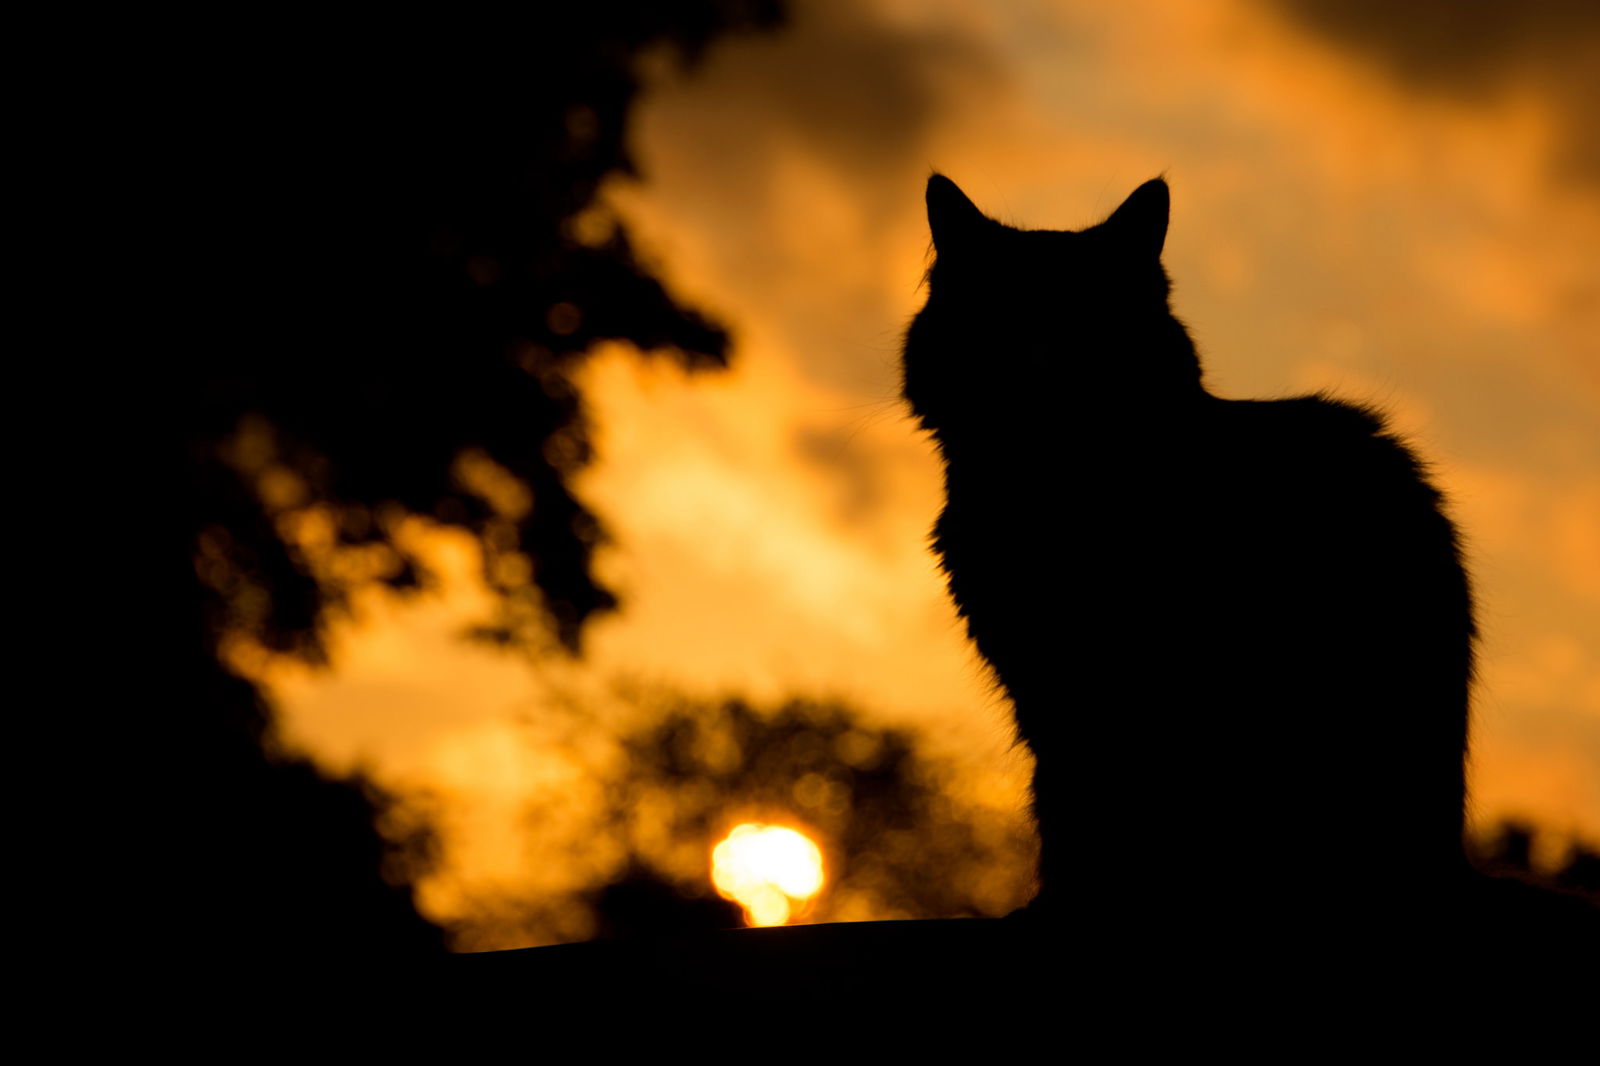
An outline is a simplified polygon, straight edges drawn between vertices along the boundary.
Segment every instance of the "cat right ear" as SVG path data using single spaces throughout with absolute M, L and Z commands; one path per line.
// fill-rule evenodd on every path
M 1125 242 L 1143 254 L 1160 257 L 1168 227 L 1170 208 L 1170 196 L 1166 181 L 1156 177 L 1137 188 L 1103 225 L 1107 228 L 1123 234 Z
M 950 179 L 936 173 L 929 178 L 926 191 L 926 200 L 929 224 L 936 250 L 947 252 L 970 242 L 972 238 L 988 229 L 993 224 Z

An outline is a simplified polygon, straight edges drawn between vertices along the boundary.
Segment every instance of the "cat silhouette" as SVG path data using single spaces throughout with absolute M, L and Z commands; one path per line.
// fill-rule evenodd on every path
M 1484 1020 L 1521 999 L 1548 1015 L 1557 995 L 1579 991 L 1588 1018 L 1600 939 L 1600 911 L 1580 897 L 1470 872 L 1461 845 L 1469 695 L 1475 636 L 1471 593 L 1457 536 L 1419 462 L 1373 411 L 1319 395 L 1272 401 L 1227 401 L 1205 391 L 1194 346 L 1172 312 L 1161 260 L 1170 198 L 1161 180 L 1142 185 L 1106 222 L 1080 232 L 1020 231 L 987 219 L 948 179 L 932 177 L 927 201 L 935 248 L 926 302 L 905 337 L 904 392 L 944 458 L 947 499 L 933 541 L 970 634 L 1014 704 L 1019 735 L 1036 753 L 1035 804 L 1043 846 L 1039 895 L 1016 919 L 850 922 L 464 955 L 440 996 L 477 1020 L 511 1019 L 510 1036 L 521 1048 L 530 1004 L 566 1022 L 599 1003 L 601 1026 L 646 1004 L 676 1020 L 633 1028 L 656 1041 L 705 1016 L 771 1027 L 775 1006 L 851 1050 L 876 1029 L 896 1044 L 926 1040 L 948 1058 L 956 1036 L 1028 1050 L 1118 1045 L 1187 1053 L 1208 1038 L 1232 1050 L 1394 1046 L 1397 1037 L 1441 1055 L 1479 1045 Z
M 1080 231 L 1019 230 L 987 218 L 948 178 L 934 174 L 925 193 L 935 256 L 926 277 L 927 299 L 904 338 L 904 394 L 944 460 L 946 499 L 932 542 L 971 638 L 1013 703 L 1017 730 L 1036 758 L 1032 797 L 1042 843 L 1039 893 L 1028 911 L 1086 945 L 1126 952 L 1176 940 L 1270 951 L 1286 922 L 1337 947 L 1451 921 L 1439 904 L 1462 884 L 1464 772 L 1475 636 L 1473 602 L 1459 538 L 1421 462 L 1372 409 L 1318 394 L 1273 400 L 1231 400 L 1207 392 L 1193 341 L 1169 308 L 1170 282 L 1160 259 L 1168 227 L 1169 187 L 1159 178 L 1141 185 L 1104 222 Z

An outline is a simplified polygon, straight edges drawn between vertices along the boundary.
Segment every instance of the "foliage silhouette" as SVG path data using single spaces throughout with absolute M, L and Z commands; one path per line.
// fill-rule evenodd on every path
M 606 940 L 625 940 L 673 934 L 692 934 L 737 928 L 742 923 L 739 905 L 710 894 L 691 892 L 649 868 L 635 867 L 593 893 L 589 903 L 597 919 L 596 938 Z
M 690 62 L 716 35 L 776 25 L 780 10 L 770 0 L 695 0 L 669 6 L 600 2 L 455 28 L 436 20 L 321 18 L 315 27 L 266 23 L 193 55 L 169 111 L 178 125 L 184 336 L 167 366 L 184 485 L 179 504 L 159 514 L 167 587 L 181 589 L 180 699 L 158 724 L 160 806 L 150 813 L 151 937 L 165 946 L 203 944 L 241 958 L 314 950 L 365 955 L 436 948 L 440 935 L 412 909 L 403 875 L 380 876 L 426 859 L 425 834 L 386 844 L 372 830 L 375 810 L 402 813 L 365 781 L 333 781 L 280 750 L 268 705 L 222 660 L 243 647 L 321 661 L 323 624 L 363 581 L 407 591 L 429 580 L 425 565 L 403 532 L 416 516 L 470 533 L 485 547 L 486 575 L 504 608 L 486 632 L 504 641 L 553 630 L 560 647 L 577 652 L 584 621 L 615 603 L 588 568 L 602 529 L 567 487 L 589 456 L 583 410 L 569 371 L 598 340 L 616 339 L 699 366 L 721 366 L 728 343 L 723 331 L 676 303 L 635 257 L 625 230 L 594 201 L 603 180 L 632 171 L 625 142 L 641 54 L 664 47 Z
M 1570 841 L 1559 864 L 1550 870 L 1540 870 L 1533 859 L 1535 842 L 1541 834 L 1534 825 L 1514 819 L 1501 822 L 1490 831 L 1469 838 L 1469 854 L 1475 867 L 1491 875 L 1518 879 L 1545 889 L 1579 895 L 1600 905 L 1600 851 L 1584 840 Z
M 678 704 L 639 734 L 624 740 L 628 777 L 617 787 L 611 821 L 641 849 L 651 843 L 664 851 L 682 845 L 701 854 L 741 821 L 780 823 L 802 829 L 823 847 L 828 881 L 824 908 L 809 920 L 836 920 L 850 899 L 857 913 L 922 918 L 1001 916 L 1022 902 L 1028 884 L 1005 882 L 1003 871 L 1027 867 L 1031 849 L 1019 824 L 954 800 L 944 785 L 950 771 L 923 752 L 912 732 L 868 725 L 845 705 L 796 700 L 765 712 L 734 699 L 718 705 Z M 671 814 L 668 824 L 647 834 L 629 830 L 629 814 L 652 800 Z
M 518 887 L 513 897 L 476 899 L 457 941 L 474 947 L 669 935 L 744 924 L 739 907 L 721 907 L 710 890 L 710 851 L 735 825 L 751 822 L 785 825 L 807 834 L 823 851 L 826 884 L 814 903 L 795 916 L 799 922 L 823 922 L 893 916 L 907 918 L 1000 917 L 1026 901 L 1035 846 L 1022 812 L 993 809 L 961 797 L 948 786 L 955 770 L 928 753 L 915 733 L 871 724 L 842 703 L 797 700 L 760 709 L 740 700 L 704 701 L 664 692 L 634 692 L 637 725 L 620 734 L 613 768 L 584 771 L 604 779 L 603 800 L 574 826 L 570 819 L 586 800 L 558 800 L 560 812 L 536 805 L 529 807 L 529 832 L 550 849 L 537 860 L 595 872 L 595 884 L 543 894 Z M 551 815 L 563 822 L 564 843 L 552 844 Z M 608 867 L 592 861 L 601 853 L 617 856 Z

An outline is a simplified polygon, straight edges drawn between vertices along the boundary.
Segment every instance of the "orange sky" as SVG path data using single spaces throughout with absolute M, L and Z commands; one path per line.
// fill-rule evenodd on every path
M 1143 179 L 1165 172 L 1174 194 L 1166 257 L 1177 311 L 1197 337 L 1211 390 L 1227 397 L 1283 395 L 1318 388 L 1381 404 L 1429 459 L 1467 536 L 1485 633 L 1474 726 L 1473 811 L 1485 822 L 1511 814 L 1600 841 L 1600 175 L 1573 163 L 1574 96 L 1560 77 L 1527 74 L 1519 53 L 1460 93 L 1446 75 L 1420 80 L 1381 49 L 1314 35 L 1266 0 L 1011 3 L 799 2 L 787 33 L 720 44 L 692 76 L 656 70 L 633 131 L 643 182 L 615 185 L 606 195 L 675 292 L 728 324 L 737 344 L 730 372 L 693 375 L 616 350 L 599 353 L 582 378 L 596 418 L 598 461 L 578 485 L 616 537 L 598 565 L 625 607 L 594 626 L 583 664 L 522 661 L 457 639 L 485 608 L 470 545 L 416 527 L 447 563 L 444 593 L 404 604 L 373 594 L 335 635 L 331 671 L 275 670 L 269 675 L 290 737 L 333 767 L 364 766 L 385 783 L 432 790 L 447 863 L 419 896 L 425 911 L 456 919 L 485 891 L 558 894 L 584 885 L 609 858 L 599 843 L 580 861 L 546 862 L 554 842 L 583 836 L 584 793 L 608 755 L 603 739 L 580 737 L 553 703 L 581 699 L 597 721 L 630 713 L 608 690 L 616 678 L 768 700 L 795 692 L 841 696 L 884 721 L 924 728 L 933 750 L 958 761 L 970 797 L 1008 812 L 1021 808 L 1027 761 L 1009 747 L 1007 713 L 961 635 L 924 542 L 939 501 L 938 466 L 898 403 L 898 337 L 917 306 L 927 244 L 920 189 L 931 167 L 951 175 L 990 215 L 1034 227 L 1070 228 L 1097 221 Z

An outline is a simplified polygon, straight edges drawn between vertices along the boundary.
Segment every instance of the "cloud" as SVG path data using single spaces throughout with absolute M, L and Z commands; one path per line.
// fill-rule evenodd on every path
M 811 0 L 796 4 L 784 33 L 718 47 L 690 77 L 657 77 L 639 113 L 633 148 L 645 181 L 612 187 L 613 199 L 648 248 L 671 260 L 674 279 L 733 326 L 738 343 L 752 340 L 738 331 L 750 308 L 783 308 L 784 338 L 809 379 L 856 391 L 870 374 L 879 386 L 904 322 L 885 315 L 885 306 L 911 290 L 922 271 L 921 184 L 937 158 L 952 115 L 976 110 L 991 115 L 1002 106 L 1009 77 L 990 37 L 960 8 L 942 4 L 906 11 L 889 4 Z M 911 261 L 900 262 L 903 230 L 913 223 L 919 231 Z M 885 351 L 865 353 L 859 347 L 864 321 Z M 699 292 L 693 279 L 729 279 Z M 795 282 L 823 278 L 822 285 Z
M 796 5 L 786 33 L 724 49 L 694 74 L 685 107 L 672 107 L 668 121 L 674 135 L 697 146 L 706 165 L 725 179 L 729 167 L 740 169 L 769 165 L 780 143 L 798 144 L 836 170 L 873 180 L 886 168 L 896 170 L 917 157 L 930 127 L 948 112 L 953 95 L 983 93 L 1006 80 L 1001 62 L 978 34 L 965 32 L 960 19 L 937 17 L 920 20 L 893 16 L 884 5 L 842 0 L 810 0 Z
M 920 188 L 931 166 L 955 175 L 983 207 L 1023 225 L 1068 226 L 1097 220 L 1140 180 L 1168 167 L 1176 195 L 1169 261 L 1215 385 L 1241 398 L 1316 386 L 1382 402 L 1435 463 L 1468 538 L 1487 633 L 1474 788 L 1485 820 L 1516 812 L 1597 834 L 1596 671 L 1570 665 L 1591 660 L 1599 509 L 1592 247 L 1600 183 L 1552 191 L 1546 168 L 1553 117 L 1581 115 L 1571 55 L 1594 35 L 1539 8 L 1500 11 L 1506 30 L 1474 5 L 1445 45 L 1431 22 L 1446 5 L 1428 0 L 1398 13 L 1361 0 L 1342 6 L 1273 0 L 987 3 L 796 0 L 792 25 L 778 35 L 724 42 L 688 78 L 657 72 L 631 127 L 642 179 L 607 191 L 671 288 L 730 327 L 738 349 L 728 372 L 687 378 L 678 368 L 599 352 L 582 379 L 600 456 L 579 491 L 617 534 L 599 564 L 625 605 L 597 627 L 580 670 L 587 683 L 623 671 L 696 691 L 778 700 L 797 690 L 847 694 L 878 722 L 916 726 L 967 769 L 958 786 L 1020 809 L 1031 764 L 956 617 L 925 539 L 942 497 L 939 469 L 898 402 L 898 338 L 917 302 L 928 242 Z M 446 602 L 439 616 L 370 614 L 328 672 L 283 692 L 298 738 L 322 756 L 426 776 L 455 804 L 442 815 L 449 875 L 424 902 L 434 916 L 461 916 L 475 885 L 512 877 L 500 864 L 527 860 L 515 796 L 552 807 L 542 840 L 580 840 L 588 798 L 565 795 L 561 768 L 526 757 L 529 740 L 501 722 L 514 711 L 552 723 L 543 684 L 478 649 L 445 646 L 470 618 Z M 552 860 L 538 872 L 558 889 L 584 873 Z M 584 935 L 581 919 L 556 915 L 566 940 Z
M 1595 121 L 1595 101 L 1600 100 L 1600 8 L 1590 0 L 1526 0 L 1511 5 L 1494 0 L 1412 0 L 1401 5 L 1385 0 L 1262 0 L 1287 13 L 1303 27 L 1342 46 L 1361 52 L 1400 80 L 1421 90 L 1444 93 L 1471 102 L 1487 100 L 1515 89 L 1530 89 L 1545 97 L 1557 114 L 1564 140 L 1556 164 L 1565 173 L 1589 182 L 1600 182 L 1600 124 Z

